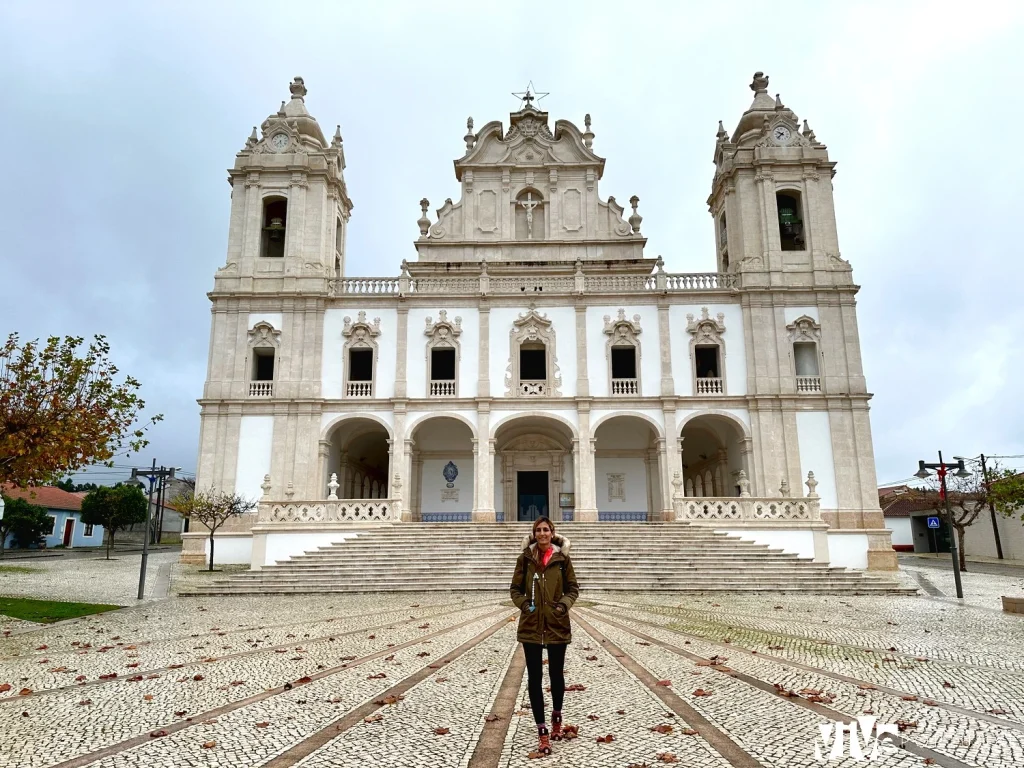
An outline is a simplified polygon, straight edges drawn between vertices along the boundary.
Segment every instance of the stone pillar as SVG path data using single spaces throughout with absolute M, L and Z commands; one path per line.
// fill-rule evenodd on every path
M 664 400 L 663 405 L 664 433 L 663 448 L 664 459 L 659 458 L 659 480 L 658 487 L 660 491 L 660 507 L 662 511 L 662 520 L 669 521 L 674 519 L 674 513 L 672 507 L 672 497 L 673 489 L 671 483 L 673 471 L 677 469 L 681 470 L 681 461 L 679 450 L 681 439 L 677 439 L 678 435 L 676 416 L 676 406 L 674 402 Z
M 674 517 L 671 504 L 672 493 L 671 478 L 671 466 L 669 454 L 671 441 L 664 438 L 658 438 L 656 442 L 658 462 L 659 480 L 658 487 L 659 491 L 658 506 L 659 511 L 656 519 L 660 521 L 671 521 Z
M 411 464 L 411 482 L 413 498 L 410 504 L 410 514 L 413 520 L 418 522 L 422 522 L 422 491 L 423 461 L 421 455 L 418 451 L 413 450 Z
M 660 356 L 661 378 L 660 393 L 662 397 L 671 397 L 675 395 L 675 389 L 672 368 L 669 317 L 669 309 L 667 298 L 663 297 L 659 299 L 658 314 L 658 321 Z M 666 436 L 672 433 L 666 432 Z
M 490 398 L 489 371 L 489 306 L 481 300 L 479 311 L 479 324 L 478 377 L 477 398 Z M 479 433 L 482 439 L 487 436 L 482 433 Z
M 575 478 L 577 514 L 575 519 L 581 522 L 596 522 L 598 518 L 598 511 L 596 501 L 596 475 L 595 456 L 596 440 L 591 436 L 590 419 L 590 401 L 582 401 L 579 405 L 579 440 L 576 446 L 576 451 L 579 455 L 579 472 Z
M 403 490 L 409 487 L 408 478 L 403 476 L 406 463 L 406 430 L 405 426 L 406 416 L 405 402 L 396 402 L 394 409 L 394 439 L 389 441 L 389 463 L 387 480 L 387 497 L 392 499 L 402 521 L 407 522 L 411 520 L 409 508 L 403 504 Z M 399 483 L 395 482 L 397 476 Z
M 478 406 L 477 421 L 477 438 L 473 439 L 474 453 L 475 485 L 473 510 L 471 518 L 473 522 L 496 522 L 494 502 L 494 477 L 493 442 L 490 436 L 490 408 L 488 402 L 480 402 Z
M 576 364 L 577 372 L 576 397 L 590 397 L 589 385 L 587 349 L 586 318 L 586 306 L 578 303 L 575 309 L 577 358 Z
M 646 487 L 647 499 L 647 511 L 648 519 L 654 519 L 657 513 L 655 501 L 656 486 L 655 475 L 654 475 L 657 464 L 657 450 L 647 450 L 644 455 Z
M 326 485 L 331 473 L 329 463 L 331 443 L 326 440 L 320 440 L 318 448 L 318 460 L 319 470 L 318 491 L 312 498 L 318 499 L 323 497 L 327 492 Z
M 400 306 L 397 311 L 396 348 L 397 346 L 396 362 L 395 399 L 403 399 L 407 397 L 407 360 L 408 322 L 408 307 Z M 424 396 L 420 392 L 415 396 Z

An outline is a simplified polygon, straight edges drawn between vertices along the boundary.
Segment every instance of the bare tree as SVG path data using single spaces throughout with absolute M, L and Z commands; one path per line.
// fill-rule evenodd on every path
M 975 520 L 988 503 L 989 493 L 989 485 L 979 467 L 966 477 L 958 477 L 952 473 L 947 473 L 945 482 L 951 516 L 950 523 L 958 542 L 960 570 L 967 572 L 965 538 L 966 530 Z M 926 500 L 941 517 L 945 517 L 946 509 L 945 499 L 941 496 L 941 485 L 938 477 L 931 477 L 924 487 L 916 489 L 912 492 L 917 498 Z
M 210 555 L 209 570 L 213 572 L 214 560 L 214 533 L 232 518 L 240 516 L 256 508 L 258 502 L 235 493 L 221 492 L 212 487 L 207 490 L 195 490 L 177 497 L 172 502 L 173 506 L 183 517 L 206 526 L 209 530 Z

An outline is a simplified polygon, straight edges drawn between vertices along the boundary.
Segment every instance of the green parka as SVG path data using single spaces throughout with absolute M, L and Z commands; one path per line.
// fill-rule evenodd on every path
M 546 567 L 542 567 L 538 559 L 537 544 L 526 537 L 523 542 L 523 552 L 519 555 L 510 587 L 510 595 L 515 605 L 521 611 L 517 638 L 519 642 L 542 644 L 566 644 L 571 642 L 571 626 L 568 611 L 579 596 L 579 587 L 568 552 L 571 542 L 565 537 L 555 534 L 552 539 L 553 553 Z M 555 613 L 554 606 L 558 603 L 564 604 L 567 610 L 562 617 Z M 535 607 L 533 612 L 527 610 L 532 596 Z M 562 577 L 563 568 L 559 563 L 564 563 L 564 584 Z

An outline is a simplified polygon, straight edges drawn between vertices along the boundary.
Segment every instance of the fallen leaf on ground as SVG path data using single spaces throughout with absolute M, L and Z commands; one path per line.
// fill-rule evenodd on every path
M 699 697 L 712 695 L 713 691 L 700 688 L 694 691 L 692 695 Z
M 154 695 L 150 694 L 148 694 L 143 696 L 144 701 L 151 701 L 154 699 Z
M 485 717 L 485 722 L 493 722 L 497 721 L 501 719 L 499 715 L 490 714 Z
M 587 689 L 584 685 L 577 683 L 570 685 L 565 688 L 566 691 L 584 691 Z
M 660 762 L 667 763 L 674 763 L 678 762 L 678 758 L 672 753 L 667 752 L 665 753 L 660 753 L 656 756 Z
M 623 710 L 621 709 L 616 711 L 616 714 L 621 715 L 622 715 L 626 714 L 626 710 Z
M 681 733 L 684 735 L 697 735 L 698 731 L 694 729 L 689 728 L 681 729 Z
M 27 688 L 23 688 L 19 691 L 19 695 L 23 696 L 31 694 L 33 692 L 32 689 L 25 687 Z
M 255 724 L 256 727 L 261 728 L 265 728 L 269 726 L 269 722 L 263 721 L 265 722 L 259 722 Z
M 448 728 L 444 727 L 439 727 L 434 729 L 434 733 L 437 735 L 445 735 L 450 732 Z
M 382 721 L 384 719 L 382 715 L 378 713 L 364 718 L 364 722 L 369 723 Z
M 614 741 L 614 735 L 610 734 L 604 736 L 600 736 L 596 737 L 596 743 L 608 743 Z
M 382 679 L 386 678 L 386 674 L 382 672 L 374 675 L 369 675 L 366 679 L 370 680 L 375 679 Z
M 655 683 L 659 686 L 663 686 L 668 687 L 672 685 L 671 681 L 666 679 L 667 680 L 660 680 Z
M 215 747 L 217 743 L 216 741 L 207 741 L 202 744 L 202 748 L 207 749 L 211 749 Z
M 161 737 L 168 735 L 166 730 L 157 730 L 149 733 L 150 737 L 156 738 Z
M 8 691 L 12 689 L 12 685 L 4 683 L 6 684 L 4 684 L 0 685 L 0 693 L 3 693 Z
M 666 724 L 660 724 L 650 728 L 651 731 L 663 734 L 667 734 L 673 732 L 673 726 Z

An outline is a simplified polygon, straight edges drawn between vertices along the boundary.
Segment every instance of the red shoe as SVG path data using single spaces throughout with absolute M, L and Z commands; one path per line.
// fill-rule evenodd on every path
M 551 732 L 551 738 L 556 741 L 560 741 L 563 737 L 562 720 L 561 711 L 553 710 L 551 716 L 552 727 Z
M 549 734 L 546 728 L 540 728 L 538 732 L 538 747 L 536 752 L 545 755 L 550 755 L 552 752 L 550 741 Z

